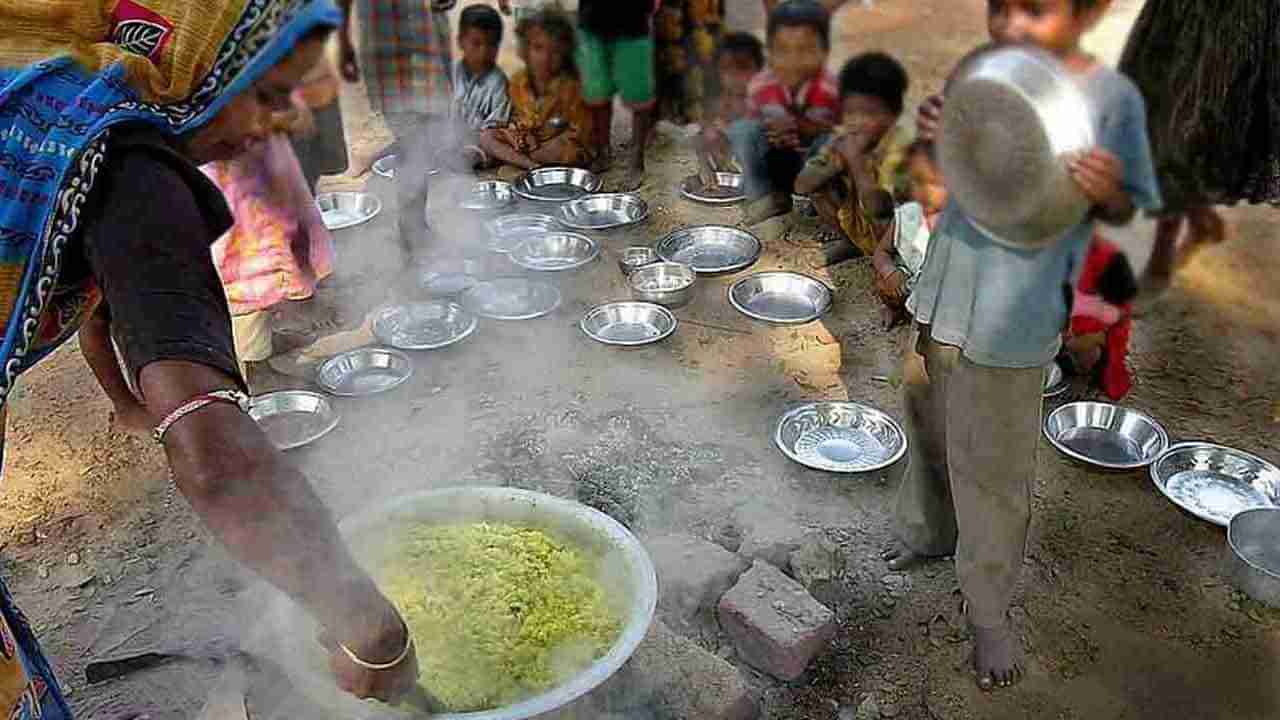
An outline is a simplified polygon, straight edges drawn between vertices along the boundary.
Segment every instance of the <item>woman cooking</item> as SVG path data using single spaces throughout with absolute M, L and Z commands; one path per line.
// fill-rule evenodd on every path
M 397 698 L 416 682 L 417 661 L 402 618 L 350 556 L 328 511 L 302 474 L 285 461 L 246 413 L 226 301 L 208 248 L 231 225 L 226 203 L 195 166 L 230 157 L 266 137 L 271 112 L 288 107 L 290 94 L 320 57 L 326 37 L 342 16 L 327 0 L 3 0 L 0 11 L 0 157 L 0 320 L 5 325 L 0 345 L 0 410 L 17 376 L 78 331 L 83 353 L 115 406 L 117 420 L 130 429 L 149 430 L 166 451 L 175 482 L 208 527 L 235 557 L 294 598 L 327 629 L 331 665 L 342 688 L 363 697 Z M 0 717 L 66 719 L 71 714 L 31 629 L 0 582 Z

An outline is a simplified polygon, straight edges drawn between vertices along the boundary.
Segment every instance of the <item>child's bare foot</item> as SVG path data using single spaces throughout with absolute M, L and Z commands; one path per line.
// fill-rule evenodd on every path
M 993 628 L 983 628 L 974 626 L 974 644 L 973 661 L 978 687 L 985 691 L 1010 687 L 1016 684 L 1022 679 L 1023 671 L 1017 659 L 1018 653 L 1015 634 L 1007 623 Z
M 643 164 L 639 165 L 631 164 L 616 185 L 617 192 L 632 192 L 639 189 L 643 184 L 645 177 L 645 168 Z
M 608 172 L 612 165 L 612 161 L 611 154 L 607 151 L 602 151 L 597 154 L 595 159 L 589 167 L 590 171 L 598 175 Z
M 787 193 L 779 193 L 775 192 L 752 201 L 745 210 L 744 219 L 744 224 L 748 226 L 756 225 L 774 217 L 785 214 L 791 211 L 791 196 Z
M 913 551 L 900 541 L 895 540 L 881 552 L 881 558 L 886 561 L 889 569 L 896 571 L 906 570 L 921 564 L 928 558 Z

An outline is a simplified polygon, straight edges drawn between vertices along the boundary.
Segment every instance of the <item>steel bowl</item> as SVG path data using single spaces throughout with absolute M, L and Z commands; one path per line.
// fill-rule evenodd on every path
M 1174 445 L 1156 459 L 1149 470 L 1155 485 L 1169 500 L 1197 517 L 1225 527 L 1236 513 L 1253 508 L 1280 507 L 1280 471 L 1272 463 L 1240 450 L 1204 442 L 1187 442 Z
M 560 222 L 570 228 L 579 230 L 598 231 L 613 229 L 640 223 L 649 217 L 648 203 L 637 195 L 629 193 L 607 193 L 590 195 L 563 204 L 558 208 Z
M 412 363 L 409 357 L 402 352 L 391 348 L 368 347 L 342 353 L 321 364 L 317 372 L 316 381 L 321 388 L 332 395 L 347 397 L 368 396 L 388 391 L 407 381 L 412 376 Z
M 600 251 L 596 242 L 582 234 L 561 231 L 534 236 L 528 236 L 508 254 L 513 262 L 524 269 L 538 271 L 566 271 L 583 267 L 596 259 Z
M 736 281 L 728 290 L 729 301 L 737 310 L 751 318 L 775 324 L 787 325 L 802 324 L 818 319 L 829 310 L 832 303 L 832 292 L 829 287 L 820 281 L 804 274 L 781 271 L 754 274 Z
M 671 308 L 680 307 L 688 303 L 692 296 L 696 275 L 689 266 L 677 263 L 661 262 L 646 265 L 635 270 L 629 275 L 629 282 L 634 300 L 653 303 Z
M 702 225 L 678 230 L 661 239 L 655 247 L 659 256 L 662 260 L 689 265 L 697 274 L 717 274 L 738 272 L 754 264 L 762 251 L 762 245 L 758 238 L 746 231 L 738 228 L 718 225 Z
M 399 161 L 398 155 L 390 154 L 376 160 L 371 168 L 374 174 L 385 179 L 394 180 Z
M 529 320 L 546 315 L 558 308 L 561 302 L 561 293 L 554 285 L 521 277 L 503 277 L 480 282 L 464 293 L 460 300 L 465 308 L 482 317 L 501 320 Z
M 1227 568 L 1229 577 L 1238 588 L 1257 601 L 1275 608 L 1280 608 L 1280 508 L 1267 507 L 1243 510 L 1233 516 L 1228 526 L 1228 545 Z
M 938 148 L 940 166 L 952 198 L 980 230 L 998 242 L 1017 247 L 1041 247 L 1051 243 L 1084 219 L 1091 205 L 1067 170 L 1068 159 L 1097 145 L 1091 103 L 1064 67 L 1046 51 L 1024 46 L 988 46 L 968 55 L 948 81 Z
M 442 301 L 391 305 L 380 309 L 373 317 L 373 332 L 381 343 L 402 350 L 426 350 L 439 349 L 461 342 L 474 332 L 478 324 L 476 316 L 454 303 Z
M 459 203 L 460 207 L 467 210 L 482 211 L 492 211 L 504 208 L 515 202 L 515 196 L 509 183 L 496 180 L 474 182 Z
M 547 716 L 591 691 L 617 672 L 645 638 L 656 609 L 657 578 L 650 556 L 635 536 L 612 518 L 582 504 L 544 494 L 503 487 L 459 487 L 395 497 L 340 522 L 340 529 L 360 564 L 376 568 L 399 528 L 409 524 L 501 523 L 538 528 L 566 541 L 602 553 L 603 585 L 618 603 L 622 626 L 618 637 L 604 656 L 551 689 L 507 706 L 481 712 L 433 714 L 435 720 L 519 720 Z M 355 699 L 335 687 L 324 650 L 315 642 L 319 628 L 312 618 L 284 595 L 277 595 L 258 631 L 265 636 L 260 642 L 270 658 L 282 660 L 291 681 L 313 702 L 332 711 L 335 717 L 354 718 L 383 717 L 419 717 Z
M 675 332 L 678 323 L 674 315 L 666 308 L 653 303 L 629 301 L 605 303 L 592 308 L 585 314 L 580 324 L 581 329 L 588 337 L 603 344 L 630 347 L 646 345 L 661 341 Z
M 283 451 L 306 446 L 328 434 L 339 424 L 339 417 L 329 399 L 322 394 L 299 390 L 291 390 L 269 393 L 255 397 L 251 400 L 248 414 L 261 428 L 275 447 Z
M 1043 398 L 1049 398 L 1056 397 L 1061 395 L 1070 389 L 1070 385 L 1066 378 L 1060 365 L 1055 360 L 1046 366 L 1044 371 Z
M 1108 403 L 1096 402 L 1072 402 L 1055 409 L 1044 421 L 1044 435 L 1062 453 L 1076 460 L 1098 467 L 1115 470 L 1130 470 L 1150 465 L 1169 445 L 1168 435 L 1160 424 L 1144 413 Z
M 513 191 L 522 198 L 533 201 L 552 202 L 561 202 L 574 200 L 588 194 L 597 192 L 602 184 L 602 179 L 589 171 L 584 169 L 568 167 L 545 167 L 526 172 L 513 186 Z
M 500 217 L 486 222 L 486 228 L 490 235 L 489 249 L 495 252 L 507 254 L 529 236 L 541 235 L 563 229 L 560 223 L 554 216 L 543 214 L 520 213 Z
M 361 192 L 329 192 L 316 195 L 316 202 L 326 228 L 332 231 L 353 227 L 367 222 L 375 217 L 383 208 L 378 196 Z
M 619 267 L 624 276 L 630 276 L 635 270 L 660 261 L 655 250 L 647 246 L 630 246 L 625 249 L 618 261 Z
M 806 403 L 790 410 L 778 420 L 774 434 L 775 445 L 789 459 L 813 469 L 841 473 L 863 473 L 883 470 L 900 460 L 907 450 L 907 437 L 901 426 L 889 415 L 878 409 L 855 402 L 822 401 Z
M 679 189 L 682 196 L 695 202 L 711 205 L 731 205 L 745 200 L 744 180 L 741 173 L 716 173 L 716 184 L 710 186 L 705 184 L 698 174 L 687 176 L 681 183 Z

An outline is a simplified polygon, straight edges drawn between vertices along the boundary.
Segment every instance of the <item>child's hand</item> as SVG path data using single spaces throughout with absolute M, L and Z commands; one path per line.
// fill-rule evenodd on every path
M 1124 172 L 1123 163 L 1114 155 L 1101 147 L 1097 147 L 1069 161 L 1068 169 L 1073 179 L 1092 204 L 1108 210 L 1120 209 L 1127 205 L 1128 197 L 1121 184 Z
M 917 131 L 917 138 L 922 141 L 929 142 L 935 141 L 941 128 L 944 100 L 941 95 L 934 95 L 925 99 L 918 108 L 916 121 Z
M 895 308 L 903 305 L 907 298 L 906 274 L 899 269 L 887 274 L 877 274 L 876 283 L 877 293 L 885 303 Z
M 799 127 L 797 121 L 789 115 L 781 115 L 777 117 L 766 119 L 765 124 L 767 138 L 771 146 L 791 148 L 799 146 Z

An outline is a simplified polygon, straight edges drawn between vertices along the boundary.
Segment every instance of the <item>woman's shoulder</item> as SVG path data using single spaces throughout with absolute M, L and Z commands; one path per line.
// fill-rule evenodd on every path
M 104 180 L 99 186 L 102 214 L 109 215 L 113 208 L 124 207 L 119 201 L 123 195 L 146 195 L 153 200 L 146 205 L 159 213 L 182 214 L 187 219 L 199 218 L 205 225 L 221 233 L 234 222 L 221 192 L 209 178 L 177 150 L 171 139 L 155 129 L 143 127 L 127 127 L 113 131 L 107 149 L 106 161 L 100 171 Z

